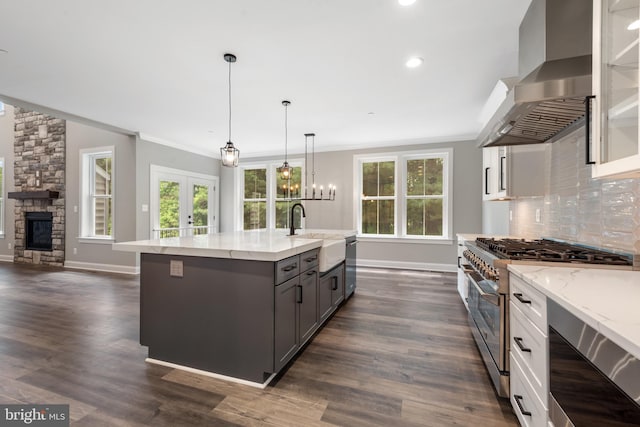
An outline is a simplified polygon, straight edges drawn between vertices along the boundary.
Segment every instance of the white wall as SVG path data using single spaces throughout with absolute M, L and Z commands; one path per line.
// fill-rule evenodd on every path
M 115 151 L 114 166 L 114 229 L 116 242 L 135 240 L 135 208 L 136 187 L 130 184 L 135 181 L 135 167 L 136 149 L 134 137 L 104 130 L 70 121 L 66 121 L 66 213 L 65 266 L 102 269 L 125 272 L 134 272 L 137 262 L 135 254 L 123 252 L 113 251 L 110 244 L 80 242 L 80 214 L 74 210 L 80 203 L 80 163 L 79 150 L 88 148 L 108 146 L 114 146 Z

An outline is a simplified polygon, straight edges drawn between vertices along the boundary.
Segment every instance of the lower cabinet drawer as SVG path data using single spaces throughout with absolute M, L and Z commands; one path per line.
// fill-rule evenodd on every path
M 290 279 L 299 275 L 300 271 L 300 257 L 301 256 L 298 255 L 282 260 L 276 263 L 276 285 L 280 284 Z
M 537 395 L 541 397 L 545 408 L 549 408 L 547 399 L 548 393 L 548 339 L 546 335 L 536 327 L 532 321 L 526 317 L 522 311 L 511 300 L 510 307 L 510 351 L 516 358 L 527 376 Z
M 510 401 L 514 411 L 521 425 L 525 427 L 548 427 L 548 413 L 531 385 L 528 381 L 522 368 L 512 353 L 510 356 Z

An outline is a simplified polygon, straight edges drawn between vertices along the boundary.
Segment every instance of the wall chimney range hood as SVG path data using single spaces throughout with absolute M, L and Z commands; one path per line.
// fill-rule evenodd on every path
M 582 125 L 585 114 L 585 98 L 592 94 L 592 2 L 584 0 L 533 0 L 520 26 L 519 35 L 519 81 L 510 89 L 505 98 L 478 136 L 477 144 L 485 147 L 553 142 Z

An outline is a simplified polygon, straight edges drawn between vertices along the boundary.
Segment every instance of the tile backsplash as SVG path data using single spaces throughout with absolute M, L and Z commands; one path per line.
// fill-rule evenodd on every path
M 591 167 L 585 164 L 585 140 L 584 127 L 553 144 L 547 144 L 545 170 L 540 172 L 540 176 L 530 179 L 545 179 L 545 197 L 515 199 L 510 202 L 510 208 L 513 213 L 509 233 L 529 238 L 550 237 L 600 247 L 636 253 L 640 253 L 640 178 L 632 179 L 591 179 Z M 539 221 L 536 221 L 536 211 L 539 211 Z

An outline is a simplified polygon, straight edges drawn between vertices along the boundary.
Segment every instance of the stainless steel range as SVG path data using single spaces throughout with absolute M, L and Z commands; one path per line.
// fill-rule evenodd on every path
M 463 254 L 464 263 L 462 264 L 469 286 L 468 298 L 469 314 L 469 322 L 475 340 L 499 396 L 509 397 L 509 281 L 507 267 L 509 263 L 555 265 L 580 264 L 581 267 L 606 268 L 640 269 L 640 257 L 607 251 L 550 239 L 527 240 L 521 239 L 509 239 L 477 238 L 475 242 L 466 242 L 467 249 Z

